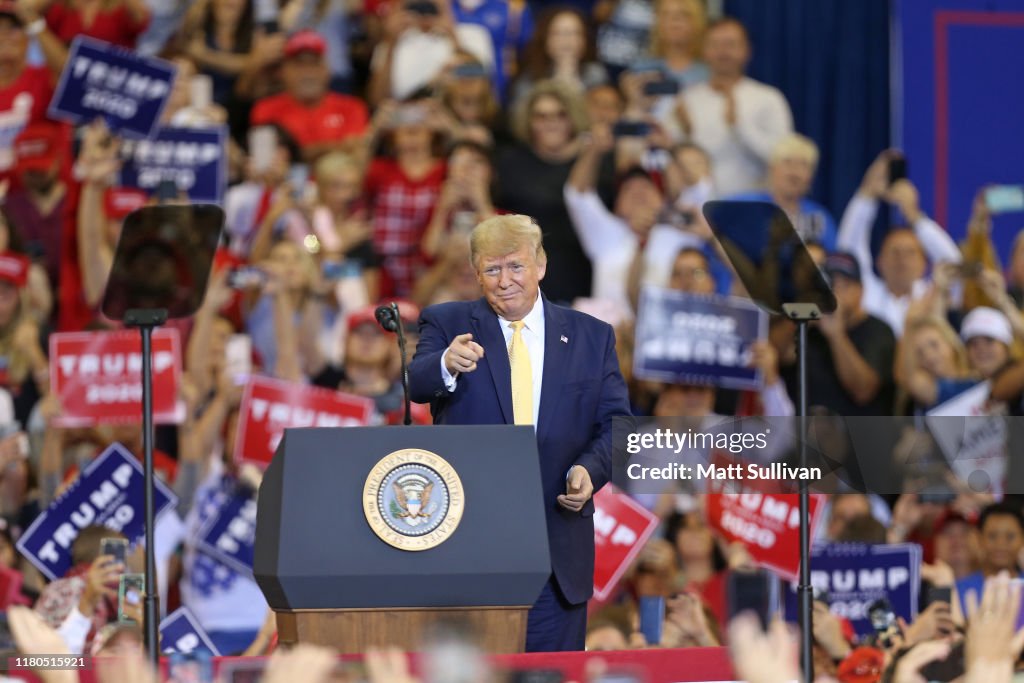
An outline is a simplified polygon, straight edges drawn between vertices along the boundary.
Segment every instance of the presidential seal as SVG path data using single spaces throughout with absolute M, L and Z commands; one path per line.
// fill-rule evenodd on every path
M 385 542 L 399 549 L 411 551 L 426 550 L 440 545 L 454 532 L 461 520 L 464 508 L 464 498 L 461 480 L 448 462 L 435 453 L 420 449 L 410 448 L 392 452 L 380 460 L 371 470 L 365 482 L 363 493 L 363 510 L 369 525 L 376 535 Z

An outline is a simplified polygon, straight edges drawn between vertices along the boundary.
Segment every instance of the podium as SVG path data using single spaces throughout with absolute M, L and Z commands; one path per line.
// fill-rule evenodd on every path
M 325 645 L 344 653 L 363 653 L 367 648 L 392 645 L 408 650 L 420 650 L 422 634 L 434 624 L 454 621 L 478 637 L 478 644 L 488 653 L 516 653 L 524 650 L 527 613 L 550 575 L 551 569 L 535 433 L 530 426 L 491 425 L 287 429 L 259 489 L 253 575 L 277 615 L 279 642 L 286 645 L 301 642 Z

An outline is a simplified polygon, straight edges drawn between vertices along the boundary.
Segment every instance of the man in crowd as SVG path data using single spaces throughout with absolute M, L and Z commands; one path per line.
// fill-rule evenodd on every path
M 1005 502 L 991 504 L 982 511 L 978 519 L 981 570 L 957 580 L 956 586 L 961 606 L 965 605 L 967 592 L 972 591 L 979 597 L 985 580 L 1002 572 L 1008 572 L 1011 577 L 1018 577 L 1021 573 L 1019 558 L 1024 547 L 1024 515 L 1018 505 Z
M 16 139 L 14 147 L 16 159 L 15 173 L 19 183 L 10 190 L 4 203 L 7 216 L 11 219 L 32 252 L 41 255 L 52 288 L 57 291 L 60 266 L 62 225 L 67 189 L 60 175 L 68 143 L 67 131 L 62 125 L 46 121 L 28 125 Z
M 837 304 L 836 312 L 825 316 L 809 331 L 807 372 L 815 380 L 810 383 L 808 403 L 813 406 L 821 406 L 838 415 L 891 415 L 894 389 L 892 372 L 895 347 L 893 334 L 886 324 L 863 309 L 861 301 L 863 294 L 862 271 L 857 261 L 851 254 L 840 252 L 827 256 L 824 272 L 830 277 Z M 795 395 L 795 388 L 790 386 L 790 394 Z
M 626 317 L 632 313 L 628 292 L 631 274 L 636 285 L 662 285 L 667 280 L 673 257 L 683 247 L 700 248 L 704 243 L 703 237 L 683 226 L 666 224 L 664 196 L 659 183 L 639 165 L 633 166 L 620 175 L 613 210 L 609 211 L 597 192 L 598 178 L 602 157 L 614 151 L 615 143 L 610 126 L 594 126 L 573 167 L 564 189 L 565 204 L 580 242 L 594 269 L 592 296 L 614 306 Z
M 534 424 L 537 435 L 553 572 L 529 615 L 526 644 L 527 651 L 581 650 L 585 644 L 586 602 L 592 594 L 594 562 L 593 494 L 610 480 L 612 418 L 631 414 L 627 392 L 619 367 L 612 328 L 584 314 L 551 304 L 538 290 L 547 266 L 540 227 L 525 215 L 503 215 L 481 222 L 470 235 L 471 257 L 485 297 L 473 302 L 454 302 L 425 308 L 420 321 L 421 337 L 410 371 L 412 400 L 430 403 L 435 424 Z
M 744 72 L 751 56 L 751 46 L 745 27 L 738 20 L 725 17 L 709 25 L 704 40 L 704 57 L 710 71 L 709 81 L 687 88 L 677 102 L 666 123 L 681 130 L 683 136 L 702 147 L 711 156 L 714 184 L 721 197 L 756 189 L 762 184 L 769 160 L 777 143 L 793 130 L 792 115 L 784 96 L 776 89 L 747 77 Z
M 906 314 L 911 301 L 924 295 L 929 286 L 925 277 L 930 263 L 933 268 L 943 262 L 960 263 L 961 254 L 956 244 L 944 229 L 928 217 L 920 207 L 917 189 L 908 179 L 900 179 L 890 184 L 889 163 L 895 154 L 888 151 L 882 153 L 868 169 L 858 191 L 847 207 L 842 218 L 838 238 L 839 248 L 855 255 L 863 277 L 864 296 L 863 305 L 867 312 L 888 324 L 898 339 L 902 335 Z M 881 201 L 897 206 L 907 226 L 890 230 L 886 236 L 878 255 L 877 268 L 881 277 L 875 274 L 871 248 L 871 231 Z
M 330 72 L 324 57 L 327 43 L 316 31 L 305 30 L 292 35 L 285 45 L 283 74 L 285 85 L 285 92 L 262 99 L 253 108 L 251 119 L 253 126 L 279 124 L 297 141 L 306 160 L 311 161 L 334 149 L 354 150 L 358 141 L 367 128 L 369 119 L 367 108 L 361 99 L 328 91 Z

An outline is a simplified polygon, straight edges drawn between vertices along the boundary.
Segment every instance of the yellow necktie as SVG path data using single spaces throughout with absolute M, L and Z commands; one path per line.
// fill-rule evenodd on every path
M 532 370 L 528 350 L 522 337 L 523 321 L 510 322 L 513 333 L 511 342 L 509 346 L 509 353 L 514 424 L 520 425 L 533 424 Z

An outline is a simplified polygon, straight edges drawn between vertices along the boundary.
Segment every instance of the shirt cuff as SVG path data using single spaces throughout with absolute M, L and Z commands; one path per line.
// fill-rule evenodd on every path
M 454 392 L 457 384 L 457 373 L 454 375 L 449 372 L 445 364 L 445 358 L 450 347 L 441 355 L 440 365 L 442 377 L 446 388 L 449 392 Z

